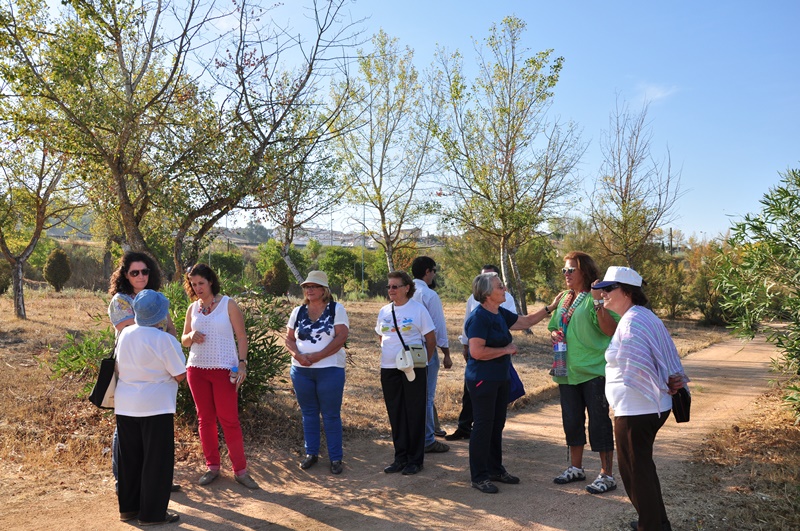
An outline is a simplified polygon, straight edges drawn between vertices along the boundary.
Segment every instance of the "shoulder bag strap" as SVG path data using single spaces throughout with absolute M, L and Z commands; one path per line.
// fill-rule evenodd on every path
M 394 303 L 392 303 L 391 308 L 391 310 L 395 327 L 396 332 L 398 336 L 405 351 L 409 351 L 409 347 L 406 345 L 400 332 L 400 330 L 397 322 L 396 315 L 394 309 Z

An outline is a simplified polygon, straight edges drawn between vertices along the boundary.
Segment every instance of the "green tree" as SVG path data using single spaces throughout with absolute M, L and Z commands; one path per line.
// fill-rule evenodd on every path
M 433 209 L 433 203 L 419 198 L 424 179 L 438 172 L 439 163 L 433 148 L 432 129 L 429 122 L 436 109 L 425 93 L 413 63 L 413 51 L 408 48 L 401 49 L 397 41 L 381 31 L 372 38 L 373 50 L 368 53 L 360 49 L 358 53 L 359 76 L 342 83 L 334 97 L 337 101 L 347 98 L 351 101 L 342 111 L 338 121 L 349 130 L 339 137 L 339 148 L 350 183 L 349 202 L 360 207 L 361 214 L 350 217 L 383 251 L 390 271 L 396 270 L 396 252 L 411 247 L 419 234 L 414 225 Z
M 35 256 L 36 249 L 48 229 L 61 223 L 84 205 L 78 195 L 74 180 L 70 178 L 72 159 L 66 155 L 51 150 L 49 145 L 42 141 L 37 142 L 23 138 L 13 141 L 5 140 L 12 131 L 4 127 L 1 133 L 4 137 L 0 154 L 0 250 L 5 261 L 11 266 L 14 309 L 17 318 L 26 319 L 24 295 L 24 267 L 27 261 Z
M 445 154 L 450 177 L 447 184 L 447 194 L 453 198 L 452 206 L 445 209 L 445 218 L 463 230 L 476 230 L 489 240 L 496 241 L 499 249 L 496 261 L 522 313 L 527 313 L 522 275 L 516 256 L 522 246 L 542 236 L 542 225 L 560 209 L 576 187 L 572 186 L 573 171 L 584 150 L 575 126 L 548 120 L 547 114 L 563 64 L 563 57 L 553 57 L 552 49 L 533 54 L 522 45 L 526 23 L 517 17 L 506 17 L 499 26 L 494 24 L 483 43 L 476 42 L 478 74 L 472 82 L 467 81 L 463 72 L 463 59 L 459 52 L 449 55 L 440 50 L 437 57 L 439 68 L 437 76 L 439 97 L 446 102 L 447 113 L 435 126 L 435 132 Z
M 680 175 L 672 171 L 669 150 L 665 161 L 658 161 L 652 155 L 652 129 L 647 120 L 648 103 L 637 113 L 632 112 L 627 104 L 618 102 L 610 118 L 610 125 L 601 144 L 604 160 L 593 193 L 590 197 L 591 217 L 599 242 L 610 256 L 619 256 L 628 267 L 637 268 L 658 229 L 673 220 L 675 203 L 681 197 L 680 186 Z
M 65 251 L 60 248 L 56 248 L 50 254 L 45 264 L 43 274 L 48 283 L 54 288 L 56 292 L 60 292 L 71 276 L 71 269 L 69 259 Z
M 760 202 L 762 206 L 760 213 L 747 215 L 732 228 L 728 243 L 735 252 L 720 251 L 720 266 L 715 280 L 722 297 L 722 307 L 727 312 L 734 330 L 741 336 L 752 337 L 760 330 L 764 330 L 768 341 L 774 344 L 781 352 L 781 366 L 796 377 L 800 369 L 800 260 L 800 169 L 791 169 L 782 175 L 781 183 L 769 191 Z M 800 418 L 800 387 L 795 383 L 788 386 L 786 398 L 795 408 L 796 415 Z
M 330 282 L 338 286 L 343 289 L 344 285 L 351 279 L 360 281 L 360 271 L 361 261 L 351 249 L 340 247 L 327 247 L 324 255 L 320 258 L 319 263 L 320 269 L 326 272 Z

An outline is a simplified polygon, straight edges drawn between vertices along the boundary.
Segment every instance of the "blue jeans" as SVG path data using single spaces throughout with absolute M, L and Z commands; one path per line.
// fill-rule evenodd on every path
M 435 442 L 435 434 L 434 436 L 435 427 L 434 404 L 440 363 L 438 351 L 435 351 L 434 355 L 428 363 L 427 368 L 427 384 L 426 407 L 425 442 L 425 446 L 429 446 Z
M 342 421 L 340 416 L 345 378 L 345 369 L 340 367 L 308 368 L 292 366 L 290 373 L 296 395 L 302 414 L 306 455 L 319 455 L 320 441 L 320 413 L 322 416 L 328 450 L 328 456 L 331 461 L 341 461 L 343 456 L 342 443 Z

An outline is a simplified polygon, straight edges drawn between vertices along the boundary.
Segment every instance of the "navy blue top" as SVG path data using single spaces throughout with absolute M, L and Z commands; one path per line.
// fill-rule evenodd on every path
M 505 347 L 513 341 L 510 328 L 518 319 L 518 315 L 503 308 L 499 307 L 499 313 L 495 314 L 487 310 L 480 304 L 472 313 L 467 320 L 465 327 L 467 338 L 480 338 L 486 340 L 486 347 Z M 511 355 L 505 355 L 489 360 L 476 360 L 470 355 L 468 359 L 465 374 L 465 379 L 471 381 L 504 381 L 509 379 L 509 371 L 511 363 Z
M 323 334 L 334 336 L 333 330 L 335 323 L 335 302 L 331 301 L 317 320 L 313 321 L 309 318 L 307 306 L 305 304 L 300 307 L 294 324 L 295 334 L 298 339 L 308 341 L 313 344 L 320 340 Z

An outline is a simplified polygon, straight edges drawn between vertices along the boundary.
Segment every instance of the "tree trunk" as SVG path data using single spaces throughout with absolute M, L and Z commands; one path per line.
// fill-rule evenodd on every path
M 302 283 L 304 279 L 289 255 L 287 251 L 283 256 L 283 258 L 289 269 L 292 273 L 296 280 L 298 284 Z
M 18 259 L 12 264 L 12 274 L 13 294 L 15 314 L 18 319 L 27 319 L 26 314 L 23 289 L 24 287 L 24 277 L 23 268 L 24 262 Z
M 385 254 L 387 262 L 388 272 L 395 272 L 395 266 L 393 258 L 393 254 L 394 250 L 391 242 L 387 240 L 385 250 Z

